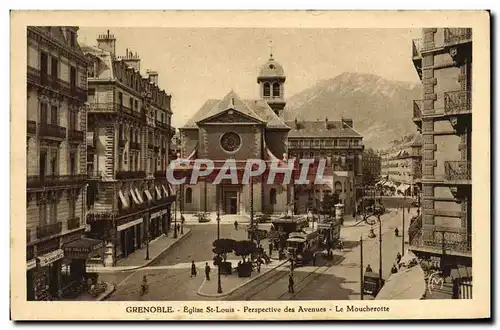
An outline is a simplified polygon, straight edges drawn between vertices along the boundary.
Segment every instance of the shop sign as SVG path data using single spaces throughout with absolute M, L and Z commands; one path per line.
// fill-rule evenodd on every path
M 51 252 L 37 258 L 39 262 L 40 267 L 43 267 L 63 258 L 64 258 L 64 250 L 60 249 L 57 250 L 52 252 Z
M 151 219 L 156 218 L 160 216 L 160 212 L 155 212 L 157 213 L 153 213 L 151 216 Z
M 331 225 L 328 223 L 318 223 L 317 226 L 318 229 L 330 229 Z
M 32 259 L 28 261 L 27 262 L 27 270 L 30 270 L 36 267 L 36 259 Z
M 81 232 L 77 232 L 75 233 L 71 233 L 73 234 L 66 235 L 61 238 L 61 243 L 64 244 L 74 241 L 80 238 L 81 238 L 82 234 Z
M 121 225 L 117 227 L 117 231 L 121 231 L 139 224 L 143 222 L 143 219 L 141 218 L 134 220 L 127 223 Z

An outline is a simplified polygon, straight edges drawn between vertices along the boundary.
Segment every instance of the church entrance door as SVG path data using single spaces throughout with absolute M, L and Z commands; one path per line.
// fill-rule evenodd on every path
M 224 202 L 225 214 L 237 214 L 238 212 L 238 200 L 237 191 L 225 191 L 224 198 Z

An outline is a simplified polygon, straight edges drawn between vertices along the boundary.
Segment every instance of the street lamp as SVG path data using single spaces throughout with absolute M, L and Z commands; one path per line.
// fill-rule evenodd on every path
M 217 226 L 217 240 L 221 239 L 220 238 L 220 216 L 219 205 L 219 201 L 217 201 L 217 212 L 216 216 Z M 220 258 L 218 258 L 218 286 L 217 293 L 222 293 L 221 277 L 220 268 Z
M 251 231 L 248 231 L 249 239 L 250 240 L 253 242 L 254 237 L 253 233 L 254 229 L 254 209 L 253 182 L 253 178 L 254 177 L 250 176 L 250 227 Z
M 364 300 L 364 278 L 363 259 L 363 240 L 361 236 L 360 238 L 360 296 L 361 300 Z
M 379 223 L 379 283 L 381 287 L 382 283 L 382 225 L 380 217 L 380 213 L 376 215 Z
M 176 197 L 175 207 L 174 218 L 174 236 L 172 236 L 176 239 L 178 237 L 177 232 L 177 211 L 178 205 L 177 205 L 180 198 L 179 197 L 179 188 L 177 188 Z
M 149 252 L 149 240 L 150 242 L 149 233 L 149 220 L 147 221 L 146 232 L 146 256 L 145 260 L 149 260 L 150 259 Z

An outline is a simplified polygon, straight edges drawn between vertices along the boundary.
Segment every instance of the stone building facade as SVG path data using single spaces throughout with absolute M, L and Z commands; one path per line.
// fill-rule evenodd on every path
M 283 159 L 287 152 L 287 134 L 290 129 L 283 121 L 282 115 L 285 104 L 284 95 L 284 85 L 286 77 L 283 68 L 272 56 L 261 68 L 257 80 L 261 97 L 257 100 L 243 100 L 232 90 L 221 100 L 213 99 L 207 100 L 201 108 L 180 130 L 181 157 L 189 159 L 212 159 L 216 164 L 216 171 L 226 159 L 235 159 L 239 172 L 243 170 L 245 161 L 251 158 L 264 160 L 269 163 L 276 159 Z M 214 212 L 219 209 L 222 214 L 234 214 L 249 215 L 252 207 L 254 212 L 273 213 L 285 212 L 288 204 L 292 201 L 292 185 L 278 183 L 268 184 L 260 178 L 254 180 L 253 184 L 233 184 L 227 181 L 217 185 L 212 184 L 214 178 L 209 178 L 194 185 L 184 184 L 180 187 L 182 212 Z
M 87 96 L 86 74 L 87 62 L 77 42 L 78 27 L 45 26 L 41 27 L 29 26 L 27 30 L 27 103 L 27 224 L 26 228 L 27 266 L 27 300 L 45 300 L 52 296 L 58 296 L 74 274 L 81 274 L 85 266 L 84 261 L 65 258 L 64 247 L 69 243 L 81 239 L 85 229 L 86 179 L 86 111 L 85 104 Z M 66 271 L 71 267 L 71 274 Z
M 423 259 L 437 260 L 444 275 L 451 278 L 460 285 L 468 285 L 472 279 L 472 273 L 462 278 L 457 277 L 457 273 L 464 274 L 463 267 L 467 270 L 472 266 L 472 183 L 471 179 L 472 93 L 472 28 L 425 28 L 422 32 L 422 39 L 413 40 L 413 62 L 422 82 L 423 88 L 423 99 L 414 101 L 413 121 L 421 131 L 423 136 L 422 155 L 422 206 L 421 217 L 410 226 L 410 249 Z
M 88 211 L 87 221 L 91 226 L 91 235 L 107 242 L 107 249 L 112 251 L 112 256 L 105 260 L 106 265 L 111 265 L 148 243 L 152 239 L 168 232 L 170 225 L 170 209 L 175 197 L 166 180 L 166 169 L 169 163 L 169 152 L 170 141 L 175 131 L 171 126 L 171 96 L 159 87 L 157 73 L 149 70 L 144 76 L 140 70 L 141 61 L 138 54 L 128 50 L 124 56 L 116 56 L 116 38 L 108 32 L 97 37 L 98 47 L 85 47 L 84 51 L 89 62 L 88 83 L 88 125 L 87 142 L 88 148 L 87 167 L 89 175 L 88 199 L 87 203 Z

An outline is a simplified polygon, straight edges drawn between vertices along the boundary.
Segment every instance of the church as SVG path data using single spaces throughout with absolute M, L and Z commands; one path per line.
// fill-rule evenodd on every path
M 269 59 L 260 69 L 257 79 L 261 97 L 256 100 L 241 99 L 235 91 L 231 91 L 221 99 L 209 99 L 180 130 L 180 157 L 186 159 L 209 159 L 214 161 L 216 170 L 221 167 L 226 159 L 234 159 L 238 167 L 238 174 L 243 171 L 247 159 L 260 159 L 265 161 L 268 166 L 266 172 L 259 178 L 254 178 L 250 184 L 233 184 L 224 180 L 218 185 L 213 184 L 213 176 L 207 177 L 195 184 L 185 183 L 179 187 L 182 212 L 190 213 L 219 211 L 223 214 L 232 214 L 249 215 L 252 205 L 255 213 L 279 214 L 286 211 L 288 206 L 293 202 L 293 184 L 281 182 L 267 183 L 266 174 L 273 160 L 287 161 L 287 138 L 290 127 L 284 122 L 283 113 L 285 107 L 284 88 L 286 77 L 282 66 L 270 55 Z M 186 171 L 193 169 L 188 166 Z

